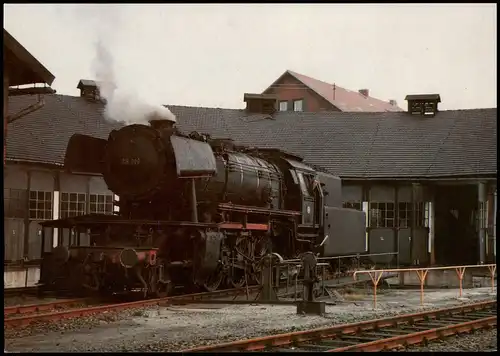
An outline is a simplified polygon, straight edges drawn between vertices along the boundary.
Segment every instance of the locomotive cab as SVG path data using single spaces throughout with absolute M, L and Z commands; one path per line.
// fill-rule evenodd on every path
M 324 196 L 320 185 L 316 177 L 316 172 L 306 165 L 298 161 L 289 159 L 284 159 L 288 165 L 288 170 L 290 177 L 287 183 L 287 190 L 292 193 L 289 195 L 290 199 L 288 199 L 286 208 L 290 210 L 296 210 L 301 212 L 302 216 L 300 226 L 312 228 L 318 228 L 322 225 L 323 217 Z

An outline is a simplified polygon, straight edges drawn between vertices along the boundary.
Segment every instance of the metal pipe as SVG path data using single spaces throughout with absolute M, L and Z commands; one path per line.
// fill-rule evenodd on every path
M 192 221 L 196 223 L 198 222 L 197 202 L 196 190 L 195 179 L 191 179 L 191 201 L 192 217 Z
M 45 105 L 45 101 L 39 95 L 38 100 L 35 104 L 34 104 L 24 108 L 15 114 L 8 116 L 7 117 L 7 123 L 9 124 L 33 112 L 38 110 L 44 106 Z

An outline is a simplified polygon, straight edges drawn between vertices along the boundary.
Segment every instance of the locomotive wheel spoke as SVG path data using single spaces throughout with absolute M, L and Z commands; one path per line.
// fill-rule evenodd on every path
M 233 275 L 229 278 L 230 280 L 231 285 L 235 288 L 240 288 L 244 286 L 245 286 L 245 271 L 240 269 L 237 269 L 233 270 Z
M 219 265 L 213 273 L 209 276 L 204 284 L 204 288 L 208 291 L 214 291 L 218 289 L 224 279 L 225 275 L 221 264 L 219 264 Z

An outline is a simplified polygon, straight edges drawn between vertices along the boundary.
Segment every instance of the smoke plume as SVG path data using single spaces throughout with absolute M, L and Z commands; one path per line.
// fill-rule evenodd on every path
M 157 120 L 162 119 L 176 122 L 175 115 L 167 108 L 161 105 L 151 103 L 132 91 L 128 91 L 118 86 L 113 57 L 102 41 L 96 43 L 96 56 L 93 65 L 96 79 L 100 94 L 106 101 L 104 116 L 107 120 L 125 123 L 126 124 L 148 124 L 148 120 L 155 119 Z

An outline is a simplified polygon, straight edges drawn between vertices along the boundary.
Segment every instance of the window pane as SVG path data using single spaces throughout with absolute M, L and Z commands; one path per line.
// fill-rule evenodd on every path
M 294 111 L 303 111 L 303 100 L 295 100 L 294 103 Z
M 288 102 L 286 101 L 280 101 L 279 106 L 279 110 L 282 111 L 287 111 L 288 109 Z

